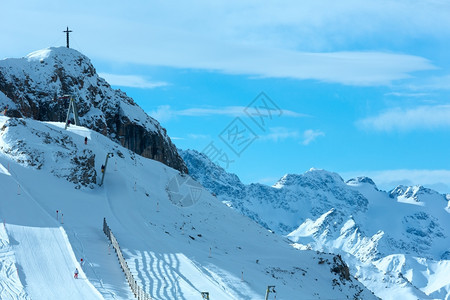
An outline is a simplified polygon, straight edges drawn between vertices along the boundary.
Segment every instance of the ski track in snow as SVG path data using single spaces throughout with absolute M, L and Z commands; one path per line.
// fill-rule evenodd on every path
M 181 283 L 190 290 L 193 294 L 202 292 L 195 287 L 193 283 L 178 271 L 183 261 L 188 265 L 195 266 L 191 261 L 176 254 L 159 254 L 149 250 L 145 250 L 138 253 L 132 253 L 124 248 L 124 256 L 134 257 L 127 260 L 132 271 L 136 275 L 135 278 L 140 281 L 141 286 L 156 299 L 187 299 L 177 291 L 181 291 Z M 104 180 L 109 182 L 105 186 L 105 196 L 112 214 L 117 221 L 127 232 L 131 232 L 136 236 L 148 236 L 148 226 L 144 226 L 143 219 L 129 216 L 126 223 L 121 221 L 124 216 L 124 210 L 133 215 L 139 208 L 131 208 L 132 204 L 128 203 L 124 208 L 121 199 L 115 199 L 117 195 L 121 195 L 123 190 L 134 190 L 129 187 L 122 186 L 126 181 L 119 172 L 114 172 Z M 198 277 L 202 278 L 206 275 L 199 268 L 195 268 Z M 217 285 L 218 282 L 206 276 L 213 285 Z M 146 247 L 143 248 L 151 249 L 153 246 L 145 241 Z M 137 232 L 138 228 L 142 229 Z M 228 297 L 224 294 L 223 297 Z
M 0 226 L 0 277 L 3 280 L 0 280 L 0 299 L 30 299 L 25 290 L 20 280 L 14 252 L 11 248 L 10 241 L 7 234 L 6 227 L 3 222 Z
M 4 202 L 1 208 L 1 212 L 3 219 L 6 223 L 5 227 L 9 237 L 14 240 L 17 247 L 13 245 L 11 248 L 14 253 L 20 274 L 20 281 L 25 284 L 25 289 L 37 299 L 103 299 L 100 294 L 87 279 L 76 259 L 66 233 L 62 227 L 38 204 L 28 192 L 14 177 L 15 172 L 10 172 L 11 176 L 3 176 L 1 183 L 11 186 L 20 186 L 19 194 L 13 195 L 5 186 L 1 189 L 6 192 L 4 199 L 16 202 L 12 206 Z M 79 280 L 73 279 L 73 273 L 76 267 L 80 270 Z M 7 282 L 7 289 L 14 290 L 18 284 L 13 281 L 11 283 Z M 21 207 L 21 214 L 17 214 L 14 210 L 17 206 Z M 28 299 L 19 292 L 16 299 Z

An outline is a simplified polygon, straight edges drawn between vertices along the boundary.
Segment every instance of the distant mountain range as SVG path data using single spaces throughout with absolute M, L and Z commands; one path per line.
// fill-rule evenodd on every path
M 444 195 L 421 186 L 399 186 L 388 192 L 379 190 L 371 179 L 366 177 L 358 177 L 345 182 L 338 174 L 322 170 L 313 169 L 301 175 L 289 174 L 284 176 L 272 186 L 257 184 L 244 185 L 236 175 L 228 173 L 223 169 L 213 163 L 203 154 L 193 150 L 185 150 L 180 152 L 193 178 L 199 182 L 219 199 L 265 227 L 287 237 L 293 242 L 293 246 L 300 249 L 311 249 L 341 254 L 350 265 L 354 274 L 378 296 L 384 299 L 447 299 L 450 295 L 450 223 L 450 212 L 449 195 Z

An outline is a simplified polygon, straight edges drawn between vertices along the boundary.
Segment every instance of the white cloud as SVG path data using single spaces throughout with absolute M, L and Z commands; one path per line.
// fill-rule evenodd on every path
M 271 127 L 273 128 L 269 128 L 269 133 L 260 137 L 260 140 L 268 140 L 276 142 L 287 139 L 297 139 L 301 136 L 299 132 L 296 130 L 292 130 L 288 128 L 282 127 Z
M 176 45 L 162 43 L 161 47 L 167 50 L 163 52 L 148 50 L 153 52 L 150 57 L 142 57 L 138 55 L 127 59 L 128 62 L 182 68 L 211 70 L 229 74 L 240 74 L 271 78 L 289 78 L 302 80 L 311 79 L 320 81 L 362 86 L 379 85 L 386 85 L 396 80 L 410 78 L 413 72 L 437 69 L 429 60 L 418 56 L 378 52 L 330 52 L 324 53 L 304 52 L 275 48 L 262 48 L 255 46 L 228 44 L 218 43 L 202 48 L 195 44 L 185 45 L 182 53 Z M 120 57 L 110 57 L 111 60 L 124 59 Z
M 210 116 L 219 115 L 235 117 L 236 116 L 241 116 L 245 115 L 244 111 L 245 107 L 239 106 L 228 106 L 230 107 L 216 108 L 191 108 L 180 110 L 174 110 L 174 114 L 181 116 L 190 116 L 194 117 L 201 116 L 199 117 L 206 116 Z
M 233 1 L 220 1 L 212 3 L 198 1 L 190 4 L 180 4 L 174 9 L 173 5 L 162 3 L 154 4 L 148 11 L 151 16 L 131 22 L 127 20 L 103 23 L 106 28 L 99 29 L 111 30 L 122 38 L 105 41 L 113 44 L 112 51 L 95 53 L 113 60 L 153 65 L 209 70 L 233 74 L 241 74 L 280 78 L 309 79 L 353 85 L 383 85 L 399 79 L 409 78 L 413 72 L 436 68 L 427 59 L 417 56 L 375 51 L 353 51 L 341 52 L 340 49 L 350 49 L 345 43 L 367 37 L 368 33 L 379 34 L 383 40 L 387 30 L 396 32 L 400 36 L 404 36 L 408 33 L 413 36 L 419 32 L 428 35 L 436 32 L 436 28 L 449 23 L 444 12 L 447 6 L 431 5 L 409 5 L 407 1 L 396 3 L 384 1 L 374 4 L 352 1 L 337 4 L 332 1 L 319 1 L 313 4 L 307 4 L 294 1 L 286 1 L 283 5 L 250 1 L 237 2 Z M 145 28 L 147 39 L 142 39 L 143 28 Z M 435 20 L 430 20 L 429 15 L 437 16 Z M 134 55 L 122 55 L 131 51 Z M 105 39 L 96 35 L 95 39 Z M 412 27 L 416 32 L 409 32 Z M 353 20 L 348 23 L 342 20 Z M 142 12 L 136 12 L 137 17 Z M 110 28 L 112 23 L 116 28 Z
M 343 172 L 339 174 L 347 180 L 359 176 L 366 176 L 372 179 L 380 189 L 389 191 L 399 185 L 422 185 L 426 187 L 434 189 L 439 192 L 444 193 L 450 193 L 450 170 L 438 170 L 399 169 L 395 170 L 367 171 Z
M 195 108 L 191 108 L 179 110 L 173 109 L 168 105 L 162 105 L 164 106 L 159 106 L 156 110 L 148 112 L 148 114 L 157 120 L 161 122 L 166 121 L 175 117 L 181 116 L 196 117 L 225 116 L 234 117 L 248 117 L 245 113 L 245 106 L 237 106 L 215 107 Z M 282 110 L 282 116 L 295 117 L 308 117 L 308 115 L 288 110 Z
M 117 86 L 130 87 L 136 88 L 151 89 L 165 86 L 170 85 L 166 82 L 159 81 L 155 82 L 149 81 L 144 78 L 140 76 L 134 75 L 122 75 L 106 73 L 99 73 L 99 76 L 105 79 L 109 84 Z
M 362 47 L 358 49 L 390 49 L 393 40 L 402 39 L 399 43 L 411 46 L 405 40 L 415 43 L 422 38 L 432 38 L 445 41 L 450 32 L 449 4 L 443 1 L 418 1 L 413 4 L 408 0 L 390 1 L 339 1 L 325 0 L 308 2 L 288 0 L 281 5 L 276 2 L 244 1 L 192 1 L 175 5 L 169 1 L 138 1 L 133 5 L 118 3 L 108 6 L 83 0 L 77 1 L 76 5 L 69 2 L 55 6 L 53 1 L 41 0 L 39 6 L 29 3 L 25 5 L 20 1 L 9 1 L 1 7 L 9 13 L 2 16 L 3 36 L 16 42 L 3 44 L 0 55 L 32 52 L 29 45 L 44 48 L 56 39 L 55 28 L 61 24 L 77 24 L 72 33 L 73 45 L 92 58 L 117 63 L 131 63 L 208 70 L 236 74 L 316 80 L 354 85 L 374 85 L 387 84 L 395 80 L 409 78 L 413 72 L 434 69 L 433 63 L 422 57 L 378 51 L 340 51 L 358 48 L 351 45 L 364 45 L 367 40 L 372 46 Z M 63 28 L 59 31 L 60 45 L 64 45 Z M 89 7 L 89 13 L 83 8 Z M 21 21 L 17 24 L 18 15 Z
M 442 76 L 435 76 L 428 78 L 416 80 L 416 83 L 411 84 L 406 87 L 412 90 L 450 90 L 450 75 L 444 75 Z
M 148 116 L 149 115 L 160 122 L 164 122 L 169 120 L 173 118 L 174 117 L 174 113 L 170 106 L 168 105 L 161 105 L 155 110 L 148 112 Z
M 380 131 L 409 131 L 419 129 L 424 129 L 429 130 L 443 128 L 450 128 L 450 105 L 436 105 L 432 106 L 421 106 L 414 108 L 407 109 L 395 108 L 386 111 L 376 116 L 370 117 L 357 121 L 356 125 L 364 129 Z
M 173 140 L 192 140 L 204 139 L 208 139 L 212 138 L 208 135 L 202 134 L 187 134 L 187 136 L 185 137 L 169 137 Z
M 210 135 L 202 134 L 193 134 L 191 133 L 187 135 L 189 139 L 195 139 L 193 140 L 204 139 L 211 139 Z
M 325 133 L 319 130 L 315 130 L 309 129 L 310 130 L 305 130 L 303 134 L 303 140 L 302 144 L 304 145 L 308 145 L 316 139 L 321 136 L 325 136 Z
M 428 96 L 430 95 L 427 93 L 419 93 L 401 92 L 388 92 L 390 93 L 386 93 L 385 96 L 406 97 L 409 98 L 423 97 Z

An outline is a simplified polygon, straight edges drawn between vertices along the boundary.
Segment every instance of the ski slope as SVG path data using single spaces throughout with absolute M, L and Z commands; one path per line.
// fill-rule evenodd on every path
M 47 213 L 17 182 L 12 175 L 5 172 L 1 172 L 0 188 L 3 192 L 0 212 L 9 241 L 11 249 L 14 253 L 16 270 L 21 282 L 25 285 L 29 295 L 33 295 L 33 299 L 60 299 L 64 295 L 64 299 L 102 299 L 101 295 L 86 278 L 75 256 L 65 231 L 62 226 Z M 19 293 L 10 292 L 10 297 L 17 298 L 24 297 L 22 289 L 18 289 Z M 73 272 L 77 266 L 80 271 L 80 280 L 73 279 Z M 15 191 L 10 187 L 16 187 Z M 71 291 L 69 295 L 66 291 Z
M 0 188 L 3 192 L 0 201 L 0 216 L 6 227 L 5 248 L 9 261 L 17 266 L 19 281 L 13 273 L 0 275 L 13 299 L 134 299 L 124 275 L 102 229 L 104 217 L 118 241 L 128 265 L 139 284 L 155 299 L 201 299 L 201 292 L 209 292 L 210 299 L 263 299 L 268 285 L 275 285 L 277 293 L 271 295 L 269 299 L 318 299 L 337 299 L 359 297 L 370 299 L 376 298 L 355 279 L 343 280 L 341 274 L 330 272 L 336 265 L 335 256 L 311 251 L 299 251 L 290 246 L 287 240 L 271 233 L 224 205 L 200 186 L 178 172 L 158 162 L 137 156 L 101 135 L 78 126 L 72 126 L 66 131 L 61 123 L 15 120 L 0 116 Z M 71 182 L 74 172 L 78 176 L 91 173 L 90 166 L 73 164 L 75 158 L 81 161 L 83 156 L 95 155 L 94 169 L 99 170 L 109 152 L 113 154 L 108 163 L 104 184 L 100 187 L 96 184 L 84 186 Z M 72 278 L 76 266 L 81 271 L 79 280 Z M 88 137 L 88 145 L 84 144 L 84 137 Z M 97 171 L 97 184 L 101 174 Z M 84 266 L 78 265 L 82 257 Z

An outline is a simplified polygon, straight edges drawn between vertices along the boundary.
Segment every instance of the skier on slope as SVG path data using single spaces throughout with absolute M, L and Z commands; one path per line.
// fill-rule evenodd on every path
M 79 273 L 78 268 L 76 268 L 74 274 L 74 278 L 77 279 L 78 279 L 78 275 Z

